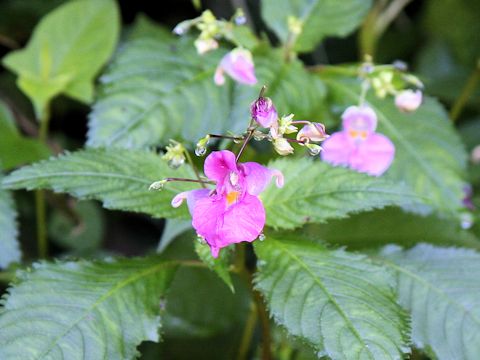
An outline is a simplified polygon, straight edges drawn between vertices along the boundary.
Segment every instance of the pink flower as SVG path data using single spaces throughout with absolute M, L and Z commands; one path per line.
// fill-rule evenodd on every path
M 246 241 L 251 242 L 258 238 L 262 231 L 265 224 L 265 211 L 262 203 L 258 196 L 267 186 L 272 177 L 276 177 L 276 183 L 278 187 L 283 187 L 283 174 L 277 170 L 271 170 L 255 162 L 240 163 L 236 162 L 235 154 L 227 150 L 213 152 L 206 158 L 204 167 L 205 175 L 217 184 L 215 190 L 201 189 L 180 193 L 172 201 L 172 206 L 179 207 L 186 198 L 192 218 L 192 225 L 199 235 L 205 238 L 211 249 L 212 256 L 217 257 L 220 249 L 234 243 Z
M 329 137 L 326 133 L 325 126 L 320 123 L 313 122 L 306 125 L 298 132 L 297 136 L 297 140 L 309 142 L 309 141 L 318 142 L 322 141 Z
M 236 81 L 243 84 L 252 85 L 256 84 L 257 80 L 255 76 L 255 72 L 254 65 L 251 53 L 248 50 L 240 48 L 236 48 L 225 55 L 220 62 L 217 68 L 214 76 L 214 80 L 217 85 L 223 85 L 225 81 L 224 72 Z
M 422 101 L 422 92 L 419 90 L 414 91 L 409 89 L 402 91 L 396 95 L 395 100 L 395 104 L 400 111 L 406 112 L 410 112 L 414 111 L 421 105 Z
M 395 148 L 392 142 L 385 136 L 381 134 L 375 133 L 377 122 L 377 118 L 375 112 L 370 107 L 366 106 L 359 107 L 355 106 L 351 106 L 342 114 L 343 126 L 343 130 L 335 133 L 325 140 L 322 145 L 323 149 L 321 156 L 323 160 L 334 165 L 340 165 L 347 166 L 355 170 L 377 176 L 383 174 L 390 166 L 394 158 Z
M 251 105 L 251 113 L 252 119 L 264 128 L 268 128 L 277 123 L 278 115 L 275 107 L 271 99 L 267 97 L 261 97 L 255 101 Z

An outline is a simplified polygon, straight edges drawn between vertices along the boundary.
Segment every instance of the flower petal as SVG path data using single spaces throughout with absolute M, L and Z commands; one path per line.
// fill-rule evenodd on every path
M 347 133 L 343 132 L 337 132 L 333 134 L 322 143 L 323 152 L 322 150 L 321 155 L 322 160 L 327 162 L 333 165 L 347 165 L 349 161 L 350 154 L 353 149 L 353 144 L 349 139 Z
M 280 171 L 276 170 L 272 170 L 266 167 L 254 162 L 247 162 L 238 166 L 243 170 L 245 177 L 247 188 L 247 192 L 252 195 L 258 195 L 265 190 L 271 180 L 273 176 L 277 177 L 276 183 L 278 187 L 283 187 L 283 175 Z
M 195 190 L 188 191 L 177 194 L 172 200 L 171 205 L 176 208 L 182 205 L 184 200 L 187 200 L 187 204 L 189 209 L 190 214 L 193 214 L 193 210 L 197 201 L 202 198 L 208 197 L 211 191 L 210 189 L 197 189 Z
M 192 225 L 199 235 L 203 236 L 211 248 L 212 256 L 217 257 L 219 249 L 234 243 L 245 241 L 251 242 L 257 238 L 262 231 L 265 224 L 265 212 L 262 202 L 255 196 L 246 194 L 242 201 L 226 209 L 226 200 L 222 197 L 207 197 L 198 200 L 194 208 Z
M 360 107 L 356 106 L 351 106 L 346 109 L 342 115 L 343 127 L 344 130 L 355 130 L 360 131 L 364 130 L 370 133 L 375 131 L 377 124 L 377 115 L 371 107 L 365 105 Z
M 208 178 L 217 182 L 217 186 L 221 186 L 225 178 L 229 173 L 231 171 L 237 171 L 236 159 L 235 154 L 230 151 L 226 150 L 219 151 L 213 152 L 206 158 L 204 165 L 204 170 L 205 174 Z
M 251 54 L 248 50 L 244 49 L 236 48 L 224 56 L 220 63 L 220 67 L 231 77 L 237 82 L 249 85 L 253 85 L 257 83 L 257 78 L 256 80 L 254 65 Z
M 385 172 L 389 168 L 393 161 L 395 153 L 395 145 L 384 135 L 375 133 L 370 135 L 359 147 L 359 151 L 358 154 L 351 154 L 350 159 L 350 166 L 358 171 L 367 173 L 374 176 L 379 176 Z

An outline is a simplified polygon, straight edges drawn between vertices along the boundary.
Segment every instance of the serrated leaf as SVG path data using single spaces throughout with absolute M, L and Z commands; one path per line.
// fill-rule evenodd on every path
M 166 291 L 176 268 L 173 262 L 163 262 L 157 257 L 149 258 L 124 259 L 108 262 L 87 262 L 45 263 L 35 264 L 33 270 L 19 273 L 20 282 L 9 289 L 9 294 L 3 301 L 3 307 L 0 311 L 0 358 L 5 359 L 70 359 L 132 359 L 138 356 L 136 348 L 143 340 L 159 341 L 160 312 L 159 299 Z
M 115 46 L 119 32 L 119 13 L 116 4 L 113 0 L 77 0 L 63 4 L 43 18 L 37 26 L 26 48 L 12 52 L 3 59 L 3 64 L 9 69 L 19 75 L 18 82 L 19 87 L 27 94 L 34 104 L 37 117 L 42 115 L 48 103 L 56 96 L 62 93 L 83 102 L 90 102 L 93 98 L 93 80 L 96 74 L 109 58 Z
M 288 19 L 292 15 L 303 23 L 303 28 L 295 43 L 295 49 L 302 52 L 307 52 L 313 50 L 320 41 L 327 36 L 345 36 L 352 32 L 361 22 L 371 6 L 372 0 L 344 0 L 340 1 L 332 0 L 263 0 L 261 10 L 263 18 L 267 24 L 278 36 L 283 43 L 287 43 L 289 34 Z
M 214 85 L 213 78 L 215 70 L 226 49 L 221 49 L 201 56 L 197 54 L 191 38 L 180 38 L 167 34 L 165 30 L 142 19 L 116 56 L 113 62 L 101 79 L 100 96 L 90 116 L 88 139 L 88 146 L 114 146 L 130 148 L 140 148 L 164 143 L 171 138 L 181 138 L 193 143 L 208 133 L 243 132 L 248 125 L 250 105 L 257 97 L 263 83 L 269 87 L 268 96 L 272 98 L 281 113 L 296 112 L 298 116 L 320 121 L 325 89 L 322 81 L 309 75 L 298 60 L 286 65 L 280 51 L 263 48 L 254 53 L 255 69 L 259 86 L 248 86 L 235 84 L 230 80 L 223 86 Z
M 170 204 L 171 200 L 177 193 L 194 188 L 187 183 L 175 182 L 168 183 L 162 191 L 148 191 L 149 185 L 155 181 L 170 177 L 181 177 L 194 178 L 193 172 L 185 166 L 175 170 L 169 168 L 167 164 L 159 155 L 149 151 L 113 149 L 87 149 L 63 155 L 28 166 L 22 168 L 12 173 L 4 179 L 3 186 L 12 189 L 50 189 L 56 192 L 65 192 L 80 199 L 96 199 L 102 201 L 105 208 L 116 209 L 146 213 L 156 217 L 187 217 L 187 212 L 184 206 L 175 210 Z
M 386 260 L 385 266 L 389 266 L 397 272 L 397 288 L 400 304 L 411 312 L 412 320 L 412 340 L 416 346 L 433 353 L 440 360 L 476 360 L 480 351 L 480 310 L 477 303 L 480 298 L 480 284 L 478 280 L 480 269 L 480 254 L 474 251 L 460 248 L 440 248 L 425 244 L 419 244 L 415 248 L 403 251 L 397 247 L 386 247 L 382 253 Z
M 275 320 L 286 327 L 290 334 L 304 338 L 319 351 L 319 357 L 326 355 L 333 359 L 400 359 L 408 350 L 408 324 L 405 315 L 395 301 L 393 290 L 394 277 L 387 269 L 373 264 L 366 257 L 339 250 L 327 250 L 320 245 L 307 242 L 297 238 L 286 241 L 270 237 L 263 242 L 255 242 L 255 249 L 260 265 L 256 280 L 256 285 L 264 295 Z
M 370 176 L 339 167 L 334 167 L 325 163 L 308 159 L 281 159 L 269 163 L 269 168 L 280 170 L 284 174 L 285 180 L 284 188 L 279 189 L 272 185 L 261 195 L 267 214 L 267 225 L 277 228 L 291 229 L 302 225 L 307 222 L 322 222 L 332 218 L 343 218 L 352 213 L 390 206 L 406 206 L 419 212 L 428 211 L 428 198 L 419 196 L 403 186 L 381 178 Z
M 459 137 L 442 106 L 435 100 L 428 97 L 424 97 L 424 102 L 416 112 L 409 114 L 402 113 L 395 107 L 392 98 L 378 99 L 372 96 L 367 99 L 378 116 L 378 132 L 384 134 L 392 140 L 396 149 L 394 162 L 384 177 L 399 182 L 404 182 L 420 196 L 427 196 L 432 199 L 432 205 L 445 212 L 453 213 L 462 208 L 461 201 L 464 196 L 463 188 L 465 183 L 467 155 Z M 337 79 L 325 79 L 339 102 L 346 105 L 358 103 L 360 91 L 357 85 Z
M 461 228 L 460 221 L 442 218 L 432 215 L 423 217 L 408 213 L 396 208 L 388 208 L 380 210 L 356 214 L 346 219 L 329 220 L 328 223 L 307 225 L 302 231 L 307 237 L 314 239 L 320 239 L 336 246 L 345 246 L 350 250 L 368 249 L 374 247 L 379 247 L 394 243 L 406 247 L 413 246 L 420 241 L 437 245 L 470 247 L 474 249 L 480 249 L 480 241 L 472 233 Z
M 232 254 L 232 247 L 225 249 L 220 253 L 218 258 L 214 258 L 211 254 L 210 247 L 205 243 L 200 243 L 199 241 L 195 241 L 195 251 L 200 259 L 212 270 L 217 274 L 228 287 L 234 294 L 235 291 L 229 271 L 231 254 Z
M 18 242 L 17 215 L 14 202 L 10 192 L 7 191 L 0 188 L 0 268 L 5 268 L 13 262 L 18 262 L 21 258 L 21 254 Z

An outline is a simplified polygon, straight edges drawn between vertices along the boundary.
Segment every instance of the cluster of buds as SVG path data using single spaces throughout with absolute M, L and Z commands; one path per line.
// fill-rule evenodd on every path
M 178 35 L 183 35 L 188 32 L 191 28 L 195 28 L 201 32 L 194 43 L 198 53 L 202 55 L 218 48 L 220 39 L 226 40 L 234 44 L 236 47 L 225 55 L 220 62 L 215 72 L 214 79 L 215 84 L 222 85 L 225 83 L 225 73 L 234 80 L 242 84 L 253 85 L 257 83 L 252 55 L 250 51 L 240 45 L 235 36 L 235 26 L 244 24 L 246 20 L 244 13 L 239 8 L 230 21 L 217 19 L 210 10 L 206 10 L 199 17 L 181 22 L 172 31 Z
M 365 92 L 370 88 L 374 90 L 376 96 L 382 99 L 389 95 L 395 96 L 395 104 L 398 109 L 403 112 L 412 112 L 418 109 L 422 102 L 423 96 L 421 89 L 423 89 L 423 84 L 418 78 L 411 74 L 406 73 L 407 67 L 405 63 L 399 61 L 395 62 L 391 65 L 374 65 L 368 56 L 366 60 L 360 67 L 359 74 L 364 81 L 363 86 Z M 365 93 L 362 96 L 364 97 Z
M 261 93 L 259 98 L 251 104 L 251 114 L 252 120 L 262 127 L 269 129 L 269 134 L 264 136 L 273 143 L 274 148 L 277 153 L 283 156 L 291 154 L 295 151 L 290 143 L 296 143 L 302 146 L 305 146 L 311 155 L 318 155 L 322 149 L 320 145 L 316 144 L 328 138 L 324 124 L 307 121 L 293 121 L 293 113 L 279 118 L 277 111 L 271 99 L 267 97 L 263 97 Z M 297 133 L 296 139 L 285 137 L 285 135 Z M 263 133 L 258 132 L 256 138 L 261 140 Z M 303 126 L 300 130 L 296 126 Z
M 170 140 L 170 144 L 166 146 L 166 151 L 162 158 L 167 161 L 170 167 L 175 168 L 179 167 L 185 163 L 187 151 L 185 147 L 180 143 L 174 140 Z
M 246 144 L 252 139 L 259 141 L 266 140 L 272 143 L 275 151 L 280 155 L 285 156 L 293 153 L 294 151 L 292 144 L 297 144 L 306 148 L 311 155 L 317 155 L 321 152 L 322 148 L 318 143 L 322 142 L 330 136 L 326 134 L 325 126 L 319 123 L 302 120 L 296 121 L 293 120 L 294 115 L 290 114 L 285 116 L 279 117 L 276 107 L 271 99 L 263 96 L 266 88 L 264 85 L 259 96 L 250 106 L 250 111 L 251 117 L 250 124 L 246 131 L 243 135 L 235 136 L 229 136 L 209 134 L 198 141 L 195 152 L 197 156 L 202 156 L 206 154 L 207 150 L 207 146 L 211 138 L 223 138 L 232 140 L 236 143 L 242 142 Z M 295 133 L 297 134 L 295 138 L 284 136 Z

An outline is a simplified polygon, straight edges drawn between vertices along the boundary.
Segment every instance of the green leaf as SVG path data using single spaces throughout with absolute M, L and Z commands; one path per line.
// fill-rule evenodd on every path
M 403 251 L 397 247 L 386 247 L 383 252 L 386 260 L 385 266 L 390 267 L 397 272 L 397 288 L 400 304 L 410 311 L 412 315 L 412 340 L 416 346 L 434 354 L 440 360 L 448 360 L 455 359 L 472 360 L 477 359 L 480 352 L 480 309 L 477 302 L 480 297 L 480 288 L 478 280 L 480 272 L 480 254 L 471 250 L 456 248 L 439 248 L 424 244 L 420 244 L 410 250 Z
M 159 341 L 160 316 L 159 297 L 165 293 L 177 266 L 170 262 L 163 262 L 157 257 L 150 258 L 124 259 L 107 262 L 87 262 L 45 263 L 35 264 L 33 270 L 19 273 L 20 282 L 9 289 L 9 295 L 4 298 L 3 307 L 0 311 L 0 359 L 65 359 L 65 357 L 79 359 L 132 359 L 138 356 L 136 348 L 143 340 Z
M 342 250 L 329 251 L 317 244 L 309 243 L 297 238 L 286 241 L 269 237 L 263 242 L 255 242 L 255 250 L 259 259 L 260 266 L 256 279 L 256 285 L 264 295 L 275 320 L 286 327 L 290 334 L 304 338 L 319 351 L 319 356 L 328 356 L 333 359 L 400 359 L 408 350 L 408 323 L 405 315 L 396 302 L 392 287 L 395 279 L 387 269 L 373 264 L 365 256 L 348 253 Z
M 195 241 L 195 250 L 199 258 L 212 270 L 219 276 L 234 294 L 235 291 L 229 271 L 230 264 L 230 260 L 232 253 L 232 247 L 226 248 L 219 254 L 218 258 L 214 258 L 211 254 L 210 247 L 206 243 L 202 243 L 199 241 Z
M 207 133 L 243 132 L 248 125 L 250 105 L 257 97 L 263 83 L 269 87 L 268 96 L 272 98 L 281 113 L 295 112 L 298 116 L 314 120 L 321 120 L 325 87 L 319 79 L 309 75 L 298 61 L 286 65 L 280 52 L 262 48 L 253 54 L 258 82 L 257 86 L 236 85 L 230 80 L 223 86 L 214 85 L 213 78 L 215 70 L 226 50 L 222 49 L 202 56 L 198 55 L 191 39 L 187 37 L 178 38 L 166 33 L 164 29 L 141 19 L 105 74 L 101 77 L 100 96 L 90 116 L 88 142 L 90 146 L 113 146 L 131 148 L 139 148 L 166 143 L 169 138 L 180 138 L 195 143 Z
M 434 207 L 441 211 L 453 213 L 462 208 L 461 201 L 464 195 L 463 189 L 465 184 L 467 155 L 459 136 L 455 130 L 444 109 L 436 100 L 426 97 L 423 104 L 416 112 L 409 114 L 402 113 L 395 107 L 392 98 L 378 99 L 372 96 L 367 99 L 378 116 L 378 132 L 386 135 L 393 141 L 396 151 L 394 162 L 386 173 L 385 178 L 405 183 L 420 196 L 425 196 L 430 198 Z M 360 91 L 358 84 L 331 78 L 326 80 L 338 102 L 344 105 L 358 104 Z
M 80 199 L 96 199 L 102 201 L 105 208 L 116 209 L 146 213 L 156 217 L 187 217 L 186 206 L 175 209 L 170 205 L 171 200 L 178 193 L 194 187 L 186 183 L 174 182 L 168 183 L 162 191 L 148 191 L 149 185 L 155 181 L 170 177 L 182 177 L 193 178 L 193 172 L 185 166 L 175 170 L 169 168 L 167 164 L 159 155 L 149 151 L 113 149 L 87 149 L 63 155 L 22 168 L 12 173 L 4 179 L 3 186 L 12 189 L 51 189 L 56 192 L 65 192 Z
M 0 268 L 5 268 L 13 262 L 17 262 L 21 260 L 21 254 L 18 242 L 18 232 L 16 219 L 17 215 L 11 193 L 0 188 Z
M 284 174 L 285 180 L 284 188 L 278 189 L 272 183 L 261 196 L 267 213 L 267 225 L 277 228 L 291 229 L 302 225 L 308 222 L 322 222 L 332 218 L 342 218 L 348 216 L 348 214 L 392 205 L 405 207 L 420 212 L 428 211 L 428 198 L 419 196 L 402 186 L 381 178 L 370 176 L 339 167 L 333 167 L 329 164 L 308 159 L 281 159 L 269 163 L 269 168 L 280 170 Z
M 293 15 L 303 23 L 303 30 L 296 40 L 295 49 L 302 52 L 307 52 L 313 50 L 318 43 L 327 36 L 339 36 L 343 37 L 349 34 L 358 27 L 371 6 L 372 0 L 344 0 L 340 1 L 332 0 L 263 0 L 261 4 L 262 17 L 270 28 L 276 32 L 282 43 L 286 43 L 289 37 L 288 18 Z
M 34 104 L 36 114 L 39 119 L 44 113 L 49 102 L 59 94 L 65 94 L 80 101 L 88 103 L 93 100 L 93 80 L 97 73 L 109 58 L 116 44 L 119 33 L 119 12 L 114 0 L 75 0 L 62 5 L 43 18 L 37 26 L 26 48 L 12 52 L 3 59 L 3 64 L 9 69 L 19 75 L 18 86 L 27 94 Z
M 186 220 L 184 219 L 169 219 L 165 221 L 165 225 L 161 237 L 157 250 L 158 254 L 164 252 L 173 241 L 180 235 L 192 228 L 192 223 L 191 219 Z
M 338 219 L 330 220 L 325 224 L 311 224 L 302 229 L 305 236 L 314 239 L 320 239 L 336 246 L 346 246 L 350 250 L 367 249 L 373 247 L 379 247 L 394 243 L 406 247 L 413 246 L 420 241 L 438 245 L 462 246 L 480 249 L 480 242 L 472 233 L 461 228 L 460 221 L 442 218 L 432 215 L 424 217 L 407 213 L 395 208 L 386 209 L 356 214 L 346 219 Z
M 13 115 L 6 105 L 0 101 L 0 133 L 2 136 L 0 143 L 0 161 L 1 165 L 4 170 L 9 170 L 17 166 L 30 163 L 48 157 L 51 153 L 47 146 L 36 139 L 29 138 L 22 136 L 16 127 Z

